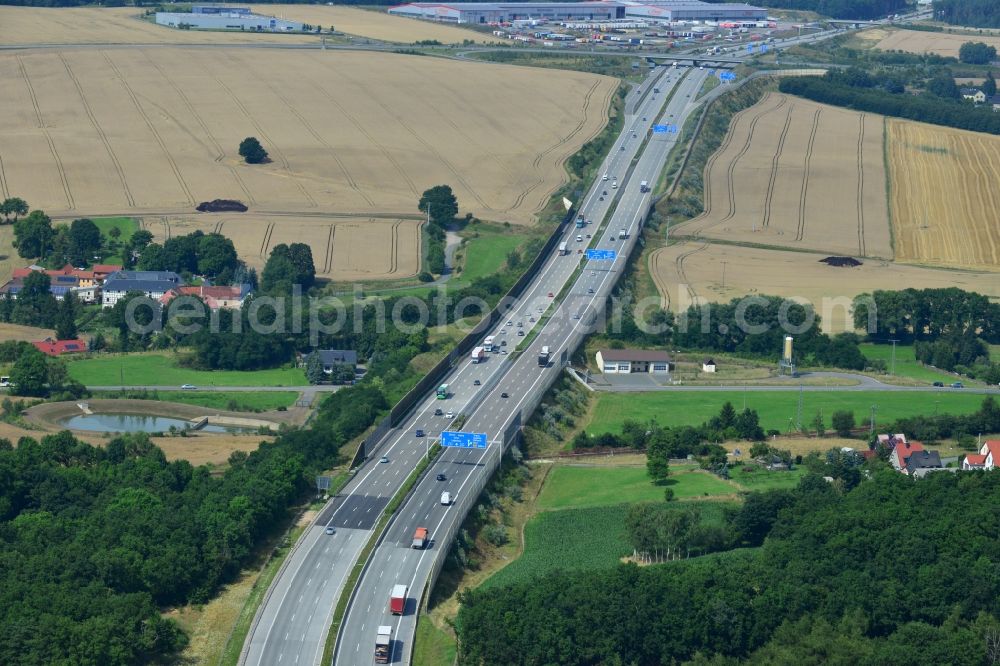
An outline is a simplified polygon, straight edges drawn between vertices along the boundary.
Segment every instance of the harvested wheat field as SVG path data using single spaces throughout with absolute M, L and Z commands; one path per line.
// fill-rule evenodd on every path
M 864 259 L 859 267 L 834 267 L 820 262 L 829 254 L 755 248 L 688 241 L 655 250 L 649 257 L 648 267 L 665 305 L 677 313 L 695 302 L 725 302 L 748 295 L 770 295 L 803 299 L 813 304 L 822 319 L 823 330 L 830 332 L 852 330 L 848 312 L 851 299 L 859 294 L 879 289 L 896 290 L 906 287 L 921 288 L 938 288 L 953 287 L 981 293 L 993 298 L 1000 298 L 1000 281 L 991 273 L 940 269 L 889 262 L 876 259 Z
M 249 214 L 197 214 L 184 216 L 143 217 L 142 226 L 152 232 L 156 242 L 163 242 L 167 238 L 200 230 L 206 233 L 216 232 L 232 239 L 239 256 L 250 266 L 260 271 L 276 244 L 305 243 L 311 247 L 317 276 L 334 281 L 375 280 L 411 277 L 420 271 L 420 222 L 416 220 L 324 217 L 319 215 L 307 217 L 264 216 Z
M 368 10 L 336 5 L 305 4 L 273 5 L 253 5 L 254 10 L 260 13 L 273 14 L 287 19 L 320 26 L 327 30 L 332 24 L 338 32 L 384 41 L 408 43 L 424 40 L 435 40 L 445 44 L 462 43 L 465 39 L 477 42 L 499 41 L 490 34 L 439 23 L 390 15 L 386 12 L 387 6 L 377 10 Z
M 1000 137 L 908 121 L 890 119 L 888 123 L 888 151 L 892 185 L 890 191 L 897 260 L 1000 271 L 1000 191 L 996 188 L 1000 180 Z M 1000 279 L 994 275 L 992 279 L 995 285 Z
M 55 330 L 8 323 L 0 323 L 0 342 L 13 341 L 24 341 L 29 342 L 36 341 L 40 341 L 50 337 L 55 339 Z M 10 273 L 3 279 L 9 279 Z
M 957 58 L 962 44 L 969 41 L 982 42 L 1000 49 L 1000 36 L 959 34 L 950 34 L 909 30 L 895 30 L 875 44 L 875 48 L 885 51 L 894 50 L 920 54 L 925 53 L 932 53 L 944 56 Z
M 883 159 L 883 117 L 854 112 L 779 94 L 768 94 L 757 104 L 736 115 L 719 150 L 707 162 L 705 176 L 705 213 L 678 227 L 674 234 L 854 255 L 892 258 Z
M 0 22 L 3 44 L 9 46 L 35 44 L 177 44 L 318 43 L 320 38 L 314 35 L 292 34 L 183 30 L 164 27 L 140 18 L 143 10 L 132 7 L 106 8 L 49 8 L 0 6 Z M 271 15 L 277 13 L 261 7 L 261 14 Z
M 242 199 L 253 212 L 320 212 L 382 217 L 415 214 L 420 193 L 435 184 L 450 184 L 463 210 L 485 219 L 527 224 L 566 177 L 562 162 L 603 127 L 616 80 L 597 75 L 379 53 L 228 49 L 161 48 L 96 49 L 1 53 L 0 72 L 8 111 L 0 115 L 1 194 L 20 197 L 56 216 L 174 214 L 190 213 L 198 202 L 219 198 Z M 256 136 L 270 154 L 271 164 L 245 165 L 237 155 L 238 144 L 246 136 Z

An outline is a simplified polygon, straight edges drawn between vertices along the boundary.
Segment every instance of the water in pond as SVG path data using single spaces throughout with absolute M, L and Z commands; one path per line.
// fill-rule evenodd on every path
M 172 426 L 179 430 L 190 427 L 190 422 L 182 419 L 148 415 L 104 413 L 102 414 L 81 414 L 60 421 L 60 425 L 70 429 L 101 432 L 168 432 Z M 202 432 L 245 432 L 247 429 L 237 427 L 208 424 L 198 430 Z

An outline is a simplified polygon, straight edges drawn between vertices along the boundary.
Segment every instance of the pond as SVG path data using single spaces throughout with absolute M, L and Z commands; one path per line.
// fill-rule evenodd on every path
M 150 415 L 125 414 L 121 413 L 81 414 L 60 420 L 58 424 L 70 429 L 100 432 L 168 432 L 172 426 L 179 431 L 191 426 L 190 422 L 182 419 Z M 207 424 L 197 431 L 218 433 L 227 432 L 252 432 L 257 430 L 244 428 L 211 424 Z

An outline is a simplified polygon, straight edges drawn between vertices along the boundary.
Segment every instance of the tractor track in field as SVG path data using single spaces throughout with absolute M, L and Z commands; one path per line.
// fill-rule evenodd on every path
M 863 146 L 865 134 L 865 113 L 859 114 L 859 133 L 857 145 L 857 169 L 858 175 L 857 198 L 857 229 L 859 256 L 866 257 L 865 231 L 864 224 L 864 177 L 863 154 Z
M 808 192 L 809 173 L 814 145 L 822 109 L 817 108 L 813 116 L 813 120 L 810 135 L 804 157 L 803 174 L 798 212 L 798 221 L 796 235 L 794 241 L 803 241 L 806 222 L 806 204 Z
M 773 195 L 778 173 L 779 164 L 787 134 L 791 123 L 792 113 L 795 108 L 794 104 L 789 105 L 784 124 L 775 152 L 772 158 L 771 170 L 765 198 L 764 213 L 762 220 L 762 228 L 768 228 L 770 221 Z
M 134 208 L 136 204 L 127 182 L 124 170 L 104 130 L 100 125 L 78 78 L 63 54 L 59 52 L 58 56 L 63 65 L 79 96 L 83 108 L 108 155 L 111 160 L 126 198 L 127 205 Z
M 50 133 L 45 125 L 43 117 L 29 76 L 23 63 L 23 59 L 19 55 L 16 60 L 27 89 L 36 119 L 37 126 L 41 131 L 47 142 L 52 156 L 55 163 L 68 205 L 68 210 L 76 210 L 75 203 L 64 166 L 56 148 Z
M 156 141 L 168 163 L 180 187 L 187 199 L 188 205 L 195 205 L 194 197 L 188 185 L 184 179 L 179 167 L 168 149 L 167 145 L 144 109 L 137 95 L 129 84 L 120 70 L 107 53 L 102 51 L 102 55 L 131 101 L 150 132 Z

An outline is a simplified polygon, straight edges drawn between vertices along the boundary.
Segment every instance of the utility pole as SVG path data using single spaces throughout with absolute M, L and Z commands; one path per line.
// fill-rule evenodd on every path
M 891 365 L 890 374 L 894 376 L 895 374 L 895 365 L 896 343 L 900 341 L 897 339 L 891 339 L 888 341 L 892 343 L 891 360 Z

